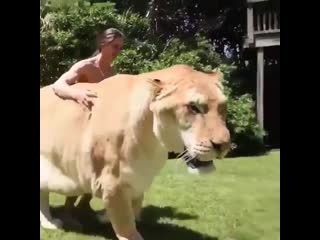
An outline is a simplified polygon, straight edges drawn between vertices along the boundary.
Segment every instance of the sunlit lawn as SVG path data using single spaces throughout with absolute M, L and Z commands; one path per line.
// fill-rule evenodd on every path
M 142 217 L 142 222 L 138 224 L 138 229 L 146 240 L 200 240 L 204 239 L 211 240 L 280 240 L 280 152 L 274 152 L 262 157 L 235 158 L 216 162 L 217 169 L 215 173 L 207 176 L 195 176 L 187 173 L 184 165 L 180 164 L 173 160 L 169 161 L 146 195 L 144 211 Z M 81 233 L 62 231 L 41 230 L 41 240 L 82 240 L 115 239 L 112 229 L 110 224 L 104 224 L 92 218 L 83 218 L 82 223 L 84 228 Z M 60 196 L 52 194 L 51 201 L 52 206 L 60 206 L 65 199 Z M 91 204 L 96 209 L 102 209 L 101 201 L 96 199 Z

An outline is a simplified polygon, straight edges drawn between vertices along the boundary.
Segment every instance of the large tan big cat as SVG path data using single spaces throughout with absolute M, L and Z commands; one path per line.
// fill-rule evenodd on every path
M 213 166 L 212 159 L 221 158 L 230 150 L 230 135 L 225 123 L 226 105 L 226 99 L 221 85 L 219 71 L 209 74 L 196 71 L 186 65 L 178 65 L 163 70 L 137 75 L 118 75 L 96 84 L 90 84 L 80 83 L 72 86 L 78 88 L 85 88 L 96 92 L 98 96 L 92 109 L 84 109 L 78 104 L 70 100 L 63 100 L 55 96 L 50 86 L 44 87 L 40 91 L 40 219 L 42 227 L 53 229 L 61 227 L 63 223 L 58 219 L 53 219 L 50 213 L 48 196 L 51 191 L 68 196 L 77 196 L 88 193 L 103 199 L 108 217 L 118 238 L 122 240 L 139 240 L 144 239 L 136 229 L 135 220 L 139 215 L 142 207 L 143 195 L 166 162 L 168 151 L 181 152 L 185 146 L 187 150 L 184 158 L 193 171 L 205 171 Z

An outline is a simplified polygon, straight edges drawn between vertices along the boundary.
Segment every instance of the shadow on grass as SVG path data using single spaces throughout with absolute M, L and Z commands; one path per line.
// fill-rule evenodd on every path
M 139 231 L 146 240 L 150 239 L 155 240 L 171 239 L 180 240 L 219 240 L 215 237 L 206 235 L 187 228 L 168 223 L 164 223 L 158 222 L 160 218 L 166 218 L 182 220 L 186 220 L 197 219 L 197 216 L 179 212 L 175 209 L 171 207 L 159 207 L 150 205 L 152 206 L 147 206 L 143 209 L 141 221 L 136 224 Z M 97 214 L 102 212 L 97 210 L 96 215 L 92 214 L 87 214 L 79 212 L 75 213 L 75 217 L 82 223 L 82 230 L 77 229 L 70 226 L 66 225 L 64 230 L 67 231 L 75 232 L 87 235 L 100 236 L 110 239 L 117 240 L 110 223 L 103 223 L 97 218 Z M 63 219 L 63 207 L 54 207 L 52 210 L 52 215 Z

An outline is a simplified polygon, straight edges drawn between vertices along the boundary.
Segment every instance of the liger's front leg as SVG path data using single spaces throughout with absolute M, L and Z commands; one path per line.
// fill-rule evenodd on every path
M 119 240 L 144 240 L 138 231 L 137 232 L 135 221 L 135 212 L 133 208 L 132 201 L 127 195 L 124 188 L 119 187 L 113 194 L 105 199 L 106 208 L 108 216 L 115 232 Z
M 139 221 L 141 220 L 141 215 L 143 204 L 144 196 L 142 193 L 140 196 L 132 201 L 132 204 L 135 217 L 136 220 Z

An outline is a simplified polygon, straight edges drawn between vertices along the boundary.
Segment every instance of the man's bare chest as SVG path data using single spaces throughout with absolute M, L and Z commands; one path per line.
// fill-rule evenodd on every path
M 103 80 L 109 76 L 110 74 L 108 70 L 106 73 L 103 73 L 100 69 L 96 68 L 93 68 L 93 69 L 83 74 L 79 77 L 78 82 L 82 82 L 95 83 L 99 82 Z

